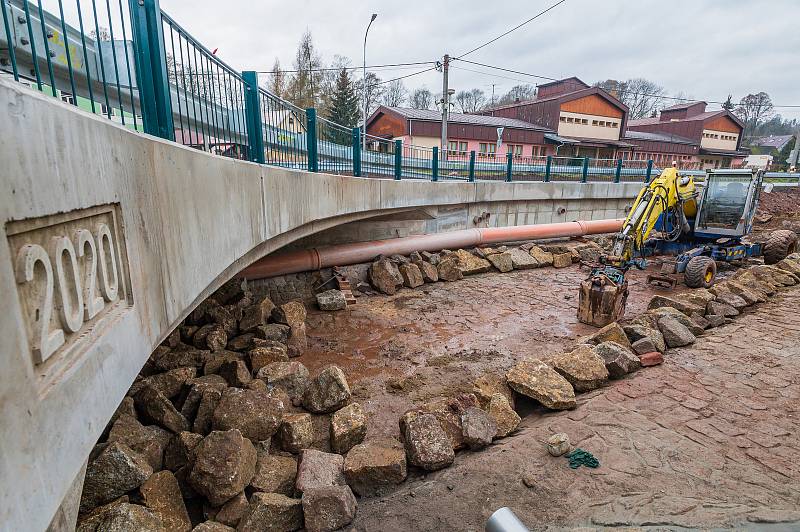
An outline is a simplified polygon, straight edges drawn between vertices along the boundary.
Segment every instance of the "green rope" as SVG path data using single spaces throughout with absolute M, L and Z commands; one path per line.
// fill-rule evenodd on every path
M 576 469 L 583 465 L 587 467 L 594 468 L 599 467 L 599 461 L 589 452 L 579 448 L 576 449 L 565 455 L 569 460 L 569 468 Z

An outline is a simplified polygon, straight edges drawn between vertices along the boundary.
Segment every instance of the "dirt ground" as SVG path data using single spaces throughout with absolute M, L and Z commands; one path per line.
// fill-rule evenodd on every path
M 763 235 L 777 229 L 789 229 L 800 233 L 800 188 L 776 188 L 770 193 L 763 193 L 760 198 L 753 230 L 753 235 Z
M 591 526 L 727 527 L 744 522 L 744 528 L 796 529 L 789 525 L 767 525 L 773 521 L 800 520 L 800 443 L 797 437 L 800 406 L 800 303 L 794 291 L 783 295 L 699 340 L 693 347 L 670 352 L 664 365 L 645 369 L 596 392 L 579 395 L 579 408 L 569 412 L 548 412 L 531 403 L 517 402 L 523 421 L 518 433 L 479 453 L 460 452 L 453 467 L 431 474 L 412 472 L 409 480 L 387 498 L 361 499 L 354 530 L 482 530 L 486 519 L 497 507 L 510 506 L 531 529 Z M 575 266 L 560 271 L 552 268 L 477 275 L 455 283 L 439 283 L 393 295 L 361 297 L 355 307 L 335 313 L 311 312 L 308 320 L 310 347 L 300 360 L 312 370 L 333 362 L 344 368 L 356 396 L 370 416 L 368 438 L 380 433 L 398 434 L 397 419 L 407 408 L 436 396 L 470 390 L 472 381 L 485 371 L 503 372 L 521 358 L 565 350 L 594 329 L 576 322 L 577 284 L 588 273 Z M 564 459 L 547 456 L 542 443 L 550 434 L 562 431 L 600 460 L 600 469 L 571 471 Z M 631 272 L 628 316 L 643 311 L 651 296 L 663 290 L 645 284 L 646 272 Z

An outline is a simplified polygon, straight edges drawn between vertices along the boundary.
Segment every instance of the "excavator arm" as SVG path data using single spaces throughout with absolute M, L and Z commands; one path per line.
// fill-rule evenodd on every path
M 581 283 L 578 312 L 578 317 L 581 322 L 601 327 L 623 316 L 629 288 L 624 274 L 632 267 L 645 269 L 644 244 L 659 224 L 663 240 L 675 240 L 690 229 L 687 217 L 696 214 L 696 189 L 691 176 L 680 176 L 675 168 L 667 168 L 658 177 L 640 191 L 619 233 L 615 235 L 611 253 L 600 257 L 600 266 L 593 268 L 591 275 Z

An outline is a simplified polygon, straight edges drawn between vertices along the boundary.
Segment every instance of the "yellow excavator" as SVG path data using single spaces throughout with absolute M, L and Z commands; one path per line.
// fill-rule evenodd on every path
M 666 169 L 640 191 L 619 233 L 615 235 L 611 252 L 602 256 L 587 279 L 580 284 L 578 320 L 600 328 L 623 317 L 628 293 L 628 285 L 625 275 L 630 268 L 645 269 L 647 265 L 646 257 L 655 254 L 676 256 L 674 260 L 663 260 L 661 272 L 647 276 L 649 281 L 674 287 L 677 281 L 673 274 L 682 273 L 686 285 L 693 288 L 713 286 L 716 275 L 716 261 L 734 262 L 761 255 L 767 264 L 778 262 L 797 249 L 797 237 L 793 231 L 774 231 L 765 242 L 751 243 L 742 241 L 750 232 L 762 188 L 762 174 L 749 169 L 739 170 L 725 169 L 707 170 L 701 187 L 696 186 L 692 175 L 681 175 L 676 167 Z

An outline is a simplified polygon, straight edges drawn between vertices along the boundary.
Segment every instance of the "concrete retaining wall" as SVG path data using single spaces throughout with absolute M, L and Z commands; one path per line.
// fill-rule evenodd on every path
M 142 135 L 0 77 L 0 181 L 4 187 L 0 205 L 4 234 L 0 241 L 0 295 L 7 306 L 0 321 L 0 450 L 0 524 L 7 530 L 45 530 L 76 477 L 101 431 L 151 351 L 196 305 L 247 264 L 292 241 L 341 224 L 422 207 L 568 199 L 606 200 L 634 197 L 639 185 L 575 184 L 436 183 L 362 179 L 277 169 L 218 157 Z M 54 312 L 43 330 L 37 322 L 48 308 Z M 93 302 L 84 314 L 77 302 L 81 296 Z M 56 280 L 48 282 L 48 264 Z M 46 341 L 37 349 L 42 330 Z M 48 286 L 53 288 L 52 302 L 48 297 Z

